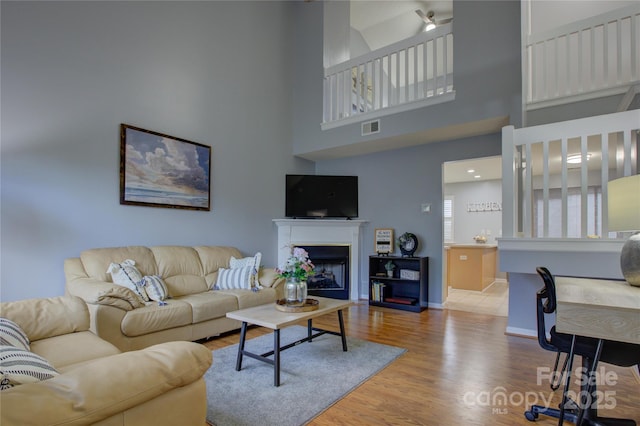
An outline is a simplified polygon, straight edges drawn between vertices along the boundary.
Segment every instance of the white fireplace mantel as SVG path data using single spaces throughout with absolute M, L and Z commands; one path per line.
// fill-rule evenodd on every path
M 278 265 L 282 265 L 289 255 L 291 245 L 331 245 L 342 244 L 350 246 L 350 285 L 349 292 L 351 300 L 357 301 L 360 295 L 359 289 L 360 275 L 360 262 L 362 247 L 362 236 L 361 227 L 368 222 L 363 220 L 295 219 L 273 219 L 278 229 Z

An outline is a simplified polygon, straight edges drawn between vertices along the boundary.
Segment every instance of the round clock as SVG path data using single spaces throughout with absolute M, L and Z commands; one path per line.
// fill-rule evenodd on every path
M 414 234 L 410 233 L 405 233 L 399 237 L 399 247 L 402 254 L 404 256 L 412 257 L 416 251 L 418 247 L 418 242 L 417 238 Z

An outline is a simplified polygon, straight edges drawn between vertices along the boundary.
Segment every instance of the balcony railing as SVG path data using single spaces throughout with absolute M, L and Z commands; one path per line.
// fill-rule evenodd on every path
M 453 99 L 454 95 L 453 76 L 453 44 L 452 23 L 438 27 L 434 31 L 425 32 L 326 69 L 324 79 L 324 114 L 322 128 L 326 129 L 387 114 L 409 110 Z
M 527 109 L 531 110 L 565 103 L 624 93 L 633 85 L 640 82 L 640 4 L 619 9 L 570 24 L 542 33 L 530 35 L 526 40 L 523 71 Z
M 509 126 L 503 128 L 502 137 L 503 175 L 503 232 L 505 237 L 601 239 L 609 239 L 607 203 L 608 199 L 607 182 L 617 178 L 638 174 L 640 142 L 640 109 L 519 129 Z

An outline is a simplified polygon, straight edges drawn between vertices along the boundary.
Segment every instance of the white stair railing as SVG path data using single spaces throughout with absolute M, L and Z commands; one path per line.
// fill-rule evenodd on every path
M 324 108 L 322 128 L 326 129 L 386 114 L 404 111 L 453 99 L 453 43 L 452 24 L 450 23 L 374 51 L 361 56 L 325 69 L 324 80 Z
M 640 3 L 540 33 L 531 35 L 526 38 L 523 69 L 527 109 L 531 110 L 571 102 L 624 93 L 632 85 L 640 82 Z

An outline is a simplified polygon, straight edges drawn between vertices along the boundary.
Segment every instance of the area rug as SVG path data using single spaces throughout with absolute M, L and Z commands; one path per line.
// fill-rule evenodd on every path
M 347 336 L 348 352 L 343 352 L 340 337 L 326 334 L 314 339 L 311 343 L 306 342 L 281 352 L 281 366 L 280 387 L 275 387 L 273 383 L 274 377 L 273 366 L 245 356 L 241 371 L 235 371 L 237 344 L 213 352 L 213 364 L 204 376 L 206 382 L 208 407 L 207 420 L 210 424 L 217 426 L 244 425 L 264 425 L 295 426 L 302 425 L 316 416 L 403 354 L 406 349 L 364 341 Z M 273 333 L 246 341 L 245 350 L 256 353 L 264 353 L 273 349 Z M 306 337 L 306 327 L 293 326 L 281 330 L 281 344 L 284 345 Z

